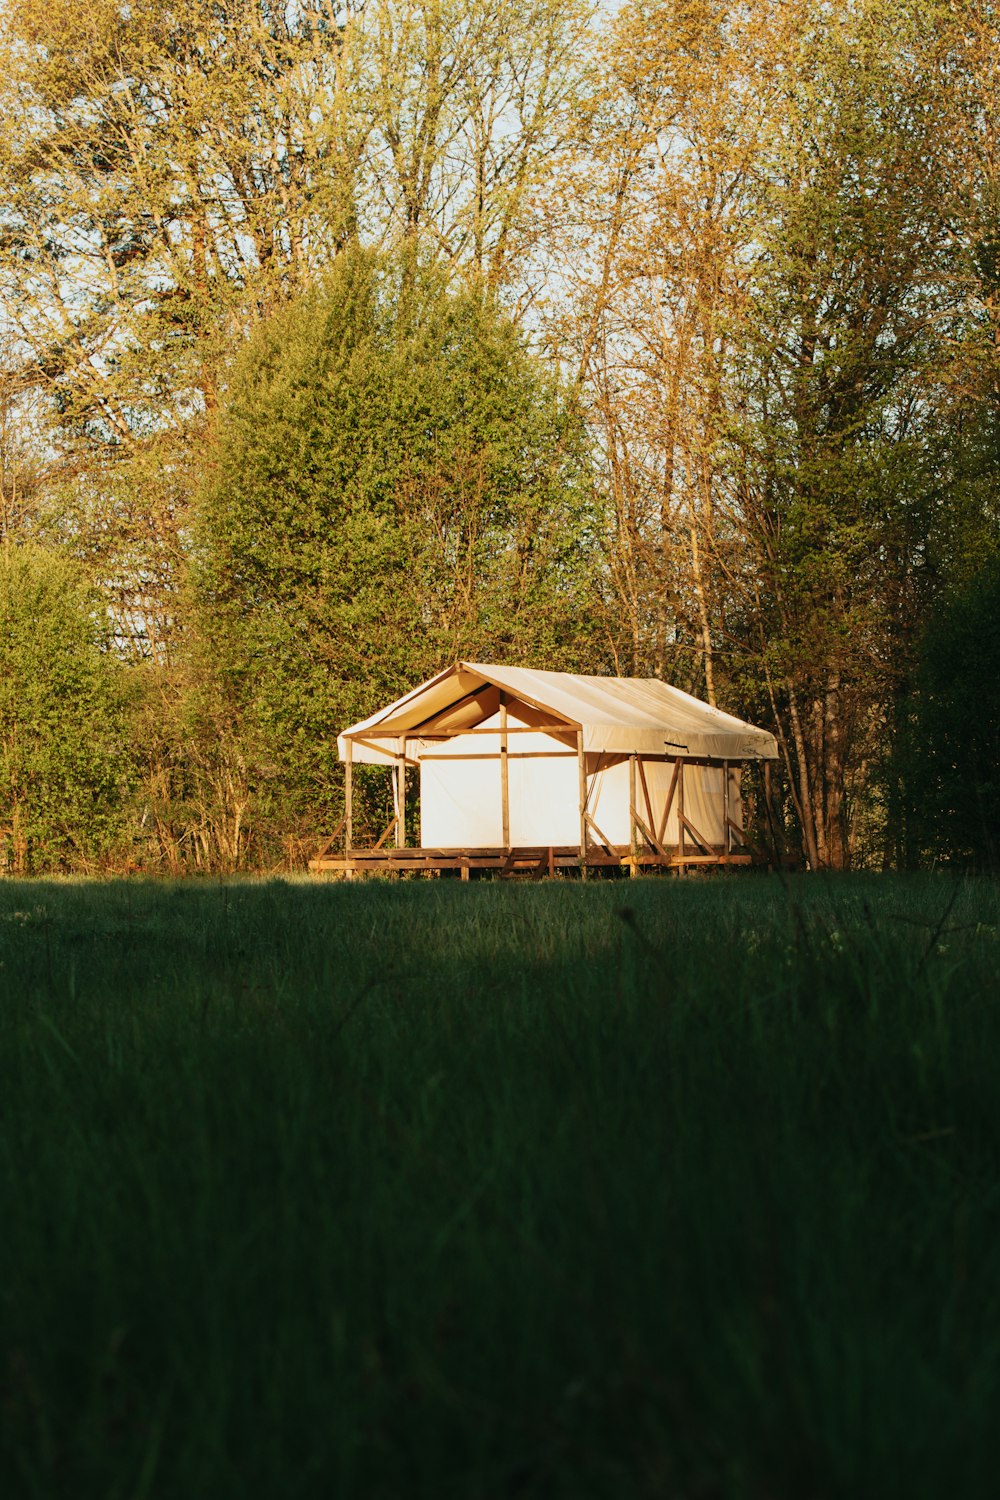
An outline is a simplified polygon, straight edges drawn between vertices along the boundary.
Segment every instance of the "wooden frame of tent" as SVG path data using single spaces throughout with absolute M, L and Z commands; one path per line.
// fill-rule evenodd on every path
M 602 767 L 603 754 L 588 772 L 583 724 L 541 702 L 500 688 L 496 725 L 468 724 L 455 714 L 476 696 L 474 692 L 409 725 L 402 735 L 397 724 L 384 729 L 368 720 L 339 736 L 345 768 L 345 812 L 339 824 L 308 863 L 314 873 L 337 873 L 349 878 L 370 873 L 456 873 L 465 881 L 473 870 L 490 870 L 505 875 L 553 876 L 558 871 L 625 870 L 634 876 L 643 870 L 664 869 L 682 873 L 692 868 L 742 866 L 768 862 L 730 813 L 730 771 L 734 758 L 681 754 L 665 740 L 660 754 L 628 753 L 628 843 L 615 843 L 603 832 L 594 815 L 592 793 Z M 497 846 L 427 847 L 406 845 L 407 770 L 433 760 L 499 762 L 501 840 Z M 511 840 L 510 762 L 571 758 L 577 762 L 579 836 L 576 844 L 523 844 Z M 391 768 L 394 815 L 372 847 L 359 846 L 354 842 L 353 771 L 356 747 Z M 685 766 L 717 767 L 722 773 L 722 841 L 713 842 L 699 829 L 685 804 Z M 664 802 L 655 810 L 645 768 L 656 761 L 670 767 L 668 788 Z M 467 751 L 442 755 L 427 747 L 476 736 L 490 736 L 499 748 Z M 545 735 L 554 748 L 517 748 L 519 735 Z M 675 812 L 676 843 L 667 843 L 668 819 Z M 765 760 L 765 796 L 770 799 L 769 766 Z M 525 722 L 509 723 L 511 708 Z

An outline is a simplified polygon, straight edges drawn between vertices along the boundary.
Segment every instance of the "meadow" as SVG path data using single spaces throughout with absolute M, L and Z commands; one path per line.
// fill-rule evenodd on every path
M 574 883 L 0 883 L 0 1494 L 109 1500 L 404 1500 L 661 1500 L 993 1497 L 1000 1468 L 1000 884 L 938 877 L 750 877 Z

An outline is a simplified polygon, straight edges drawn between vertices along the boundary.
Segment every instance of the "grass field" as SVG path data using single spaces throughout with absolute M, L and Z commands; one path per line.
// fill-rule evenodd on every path
M 750 879 L 520 884 L 0 884 L 0 1494 L 73 1500 L 295 1500 L 299 1497 L 555 1500 L 996 1496 L 1000 1466 L 1000 886 L 932 878 Z

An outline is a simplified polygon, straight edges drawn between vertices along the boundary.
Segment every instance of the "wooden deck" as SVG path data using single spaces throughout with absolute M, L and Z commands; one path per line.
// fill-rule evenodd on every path
M 585 863 L 577 846 L 458 849 L 426 848 L 354 848 L 334 854 L 328 845 L 307 863 L 310 872 L 336 874 L 349 878 L 371 874 L 424 874 L 457 873 L 461 879 L 468 879 L 472 871 L 494 871 L 501 877 L 553 878 L 558 872 L 574 873 L 627 871 L 631 874 L 654 869 L 682 871 L 688 868 L 747 866 L 763 862 L 747 851 L 731 852 L 720 847 L 711 853 L 691 853 L 668 847 L 661 853 L 646 849 L 631 850 L 628 846 L 587 846 Z

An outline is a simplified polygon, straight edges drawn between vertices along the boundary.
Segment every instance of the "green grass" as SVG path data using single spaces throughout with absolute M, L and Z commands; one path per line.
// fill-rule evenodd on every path
M 321 1497 L 545 1500 L 991 1496 L 1000 1457 L 1000 886 L 923 878 L 776 881 L 773 877 L 579 884 L 0 884 L 0 1491 L 4 1496 L 178 1500 Z

